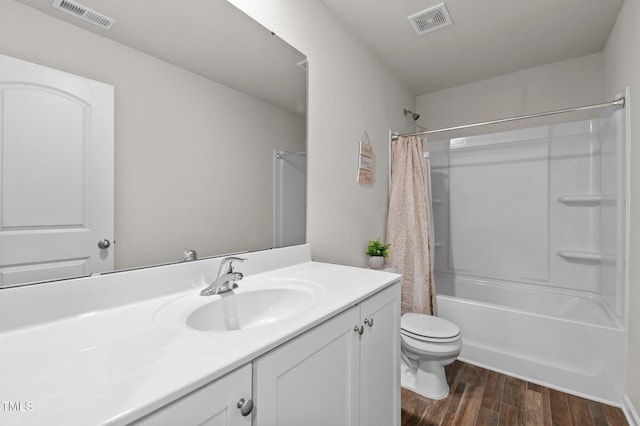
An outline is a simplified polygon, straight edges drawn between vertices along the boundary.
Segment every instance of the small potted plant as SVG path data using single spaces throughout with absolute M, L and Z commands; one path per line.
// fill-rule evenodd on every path
M 369 266 L 373 269 L 383 269 L 385 264 L 385 259 L 389 253 L 389 245 L 382 243 L 380 239 L 374 241 L 369 241 L 366 253 L 369 257 Z

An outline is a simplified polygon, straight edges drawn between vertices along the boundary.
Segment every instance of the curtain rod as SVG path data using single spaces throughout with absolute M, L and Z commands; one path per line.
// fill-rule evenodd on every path
M 624 108 L 625 104 L 625 97 L 621 97 L 613 101 L 604 103 L 576 107 L 559 110 L 543 112 L 520 116 L 500 119 L 490 121 L 480 122 L 470 124 L 451 127 L 404 134 L 396 135 L 392 136 L 392 140 L 396 140 L 399 136 L 417 136 L 443 132 L 463 129 L 501 123 L 520 120 L 540 117 L 570 112 L 587 110 L 612 106 L 620 108 Z

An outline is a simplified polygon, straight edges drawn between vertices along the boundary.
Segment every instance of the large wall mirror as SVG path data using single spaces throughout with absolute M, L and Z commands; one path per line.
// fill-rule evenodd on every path
M 181 261 L 185 249 L 195 250 L 200 258 L 236 252 L 250 251 L 305 242 L 306 108 L 306 57 L 226 1 L 196 0 L 181 2 L 165 0 L 100 0 L 62 1 L 66 11 L 52 7 L 52 0 L 8 0 L 0 3 L 0 54 L 111 85 L 114 89 L 114 172 L 114 233 L 103 237 L 111 242 L 108 249 L 97 247 L 98 240 L 91 242 L 99 256 L 112 258 L 114 271 Z M 93 273 L 79 263 L 77 269 L 53 268 L 50 276 L 12 257 L 18 252 L 37 249 L 22 247 L 17 251 L 0 246 L 0 288 Z M 108 31 L 78 18 L 78 8 L 97 12 L 116 21 Z M 0 233 L 31 232 L 30 228 L 3 226 Z M 3 174 L 12 159 L 1 158 Z M 3 212 L 11 198 L 3 198 Z M 28 200 L 28 194 L 17 194 Z

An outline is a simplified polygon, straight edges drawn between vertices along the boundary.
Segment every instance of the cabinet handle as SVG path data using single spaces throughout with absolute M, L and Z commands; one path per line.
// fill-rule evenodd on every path
M 354 328 L 354 331 L 361 335 L 364 333 L 364 326 L 360 326 L 356 325 Z
M 372 319 L 374 318 L 365 318 L 364 323 L 370 327 L 373 327 L 374 320 Z
M 243 398 L 238 401 L 237 406 L 240 409 L 242 416 L 247 416 L 252 412 L 254 405 L 252 399 L 245 400 L 244 398 Z

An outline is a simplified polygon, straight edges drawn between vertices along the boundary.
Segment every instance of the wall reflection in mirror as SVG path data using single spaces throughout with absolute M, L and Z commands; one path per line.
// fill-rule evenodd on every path
M 113 1 L 83 0 L 80 5 L 116 20 L 108 31 L 51 6 L 50 0 L 8 0 L 0 3 L 0 53 L 9 61 L 15 58 L 25 62 L 0 75 L 0 94 L 4 101 L 1 170 L 3 182 L 0 236 L 0 288 L 91 273 L 89 257 L 111 261 L 97 271 L 120 270 L 181 261 L 185 249 L 194 249 L 200 258 L 305 242 L 306 108 L 306 63 L 304 55 L 225 1 L 195 0 L 188 5 L 162 0 Z M 16 86 L 15 73 L 32 63 L 112 87 L 112 179 L 103 182 L 84 172 L 96 168 L 91 161 L 60 178 L 60 171 L 75 169 L 66 165 L 68 158 L 49 135 L 56 133 L 42 123 L 57 122 L 57 129 L 70 129 L 65 121 L 51 118 L 54 110 L 66 119 L 62 109 L 42 101 L 54 92 L 39 84 Z M 85 161 L 90 157 L 95 137 L 87 130 L 99 108 L 78 99 L 72 90 L 62 88 L 60 97 L 73 111 L 77 103 L 80 128 L 76 150 Z M 79 220 L 47 219 L 50 211 L 73 211 L 69 206 L 45 186 L 59 182 L 57 190 L 68 193 L 75 189 Z M 88 237 L 96 210 L 113 211 L 113 229 Z M 62 230 L 83 236 L 84 251 L 70 250 L 68 240 L 45 240 L 35 234 L 57 235 Z M 112 206 L 91 207 L 97 195 L 108 193 L 113 188 Z M 100 181 L 95 191 L 86 189 Z M 59 255 L 47 258 L 46 250 Z M 28 151 L 39 154 L 29 158 Z

